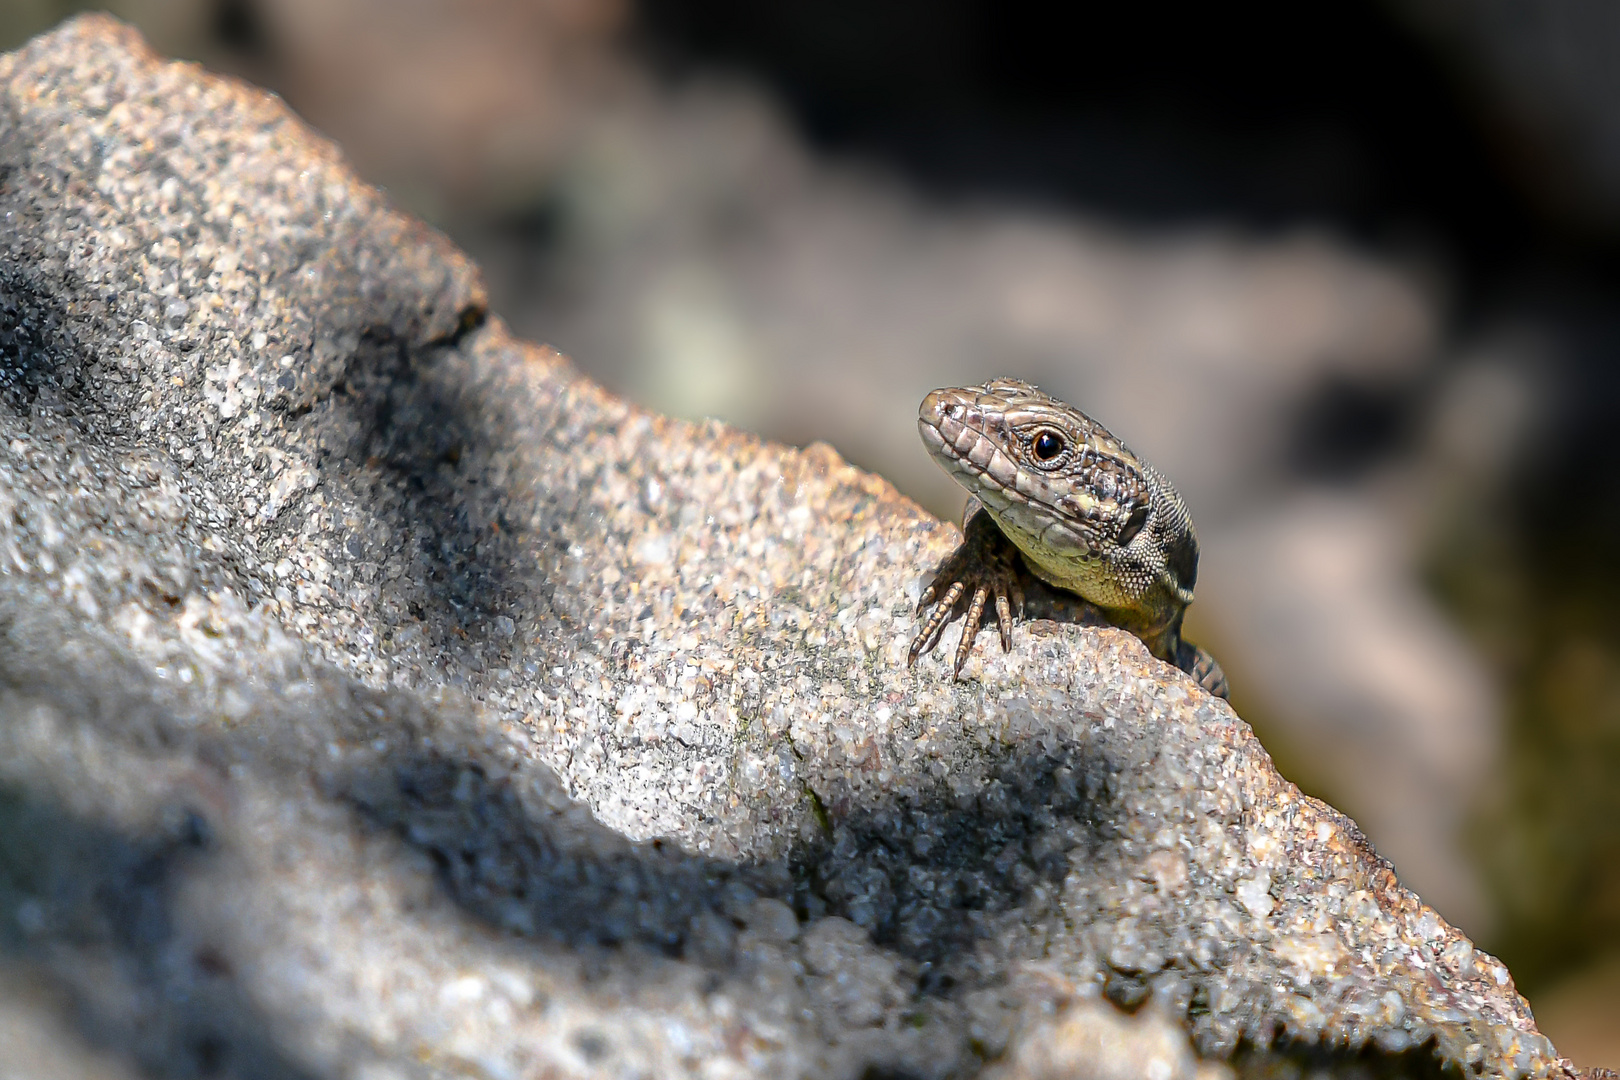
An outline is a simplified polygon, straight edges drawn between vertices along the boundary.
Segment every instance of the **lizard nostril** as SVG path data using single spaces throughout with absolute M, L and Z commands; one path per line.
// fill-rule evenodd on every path
M 934 422 L 946 419 L 954 419 L 955 402 L 939 391 L 933 391 L 924 398 L 919 409 L 920 418 Z

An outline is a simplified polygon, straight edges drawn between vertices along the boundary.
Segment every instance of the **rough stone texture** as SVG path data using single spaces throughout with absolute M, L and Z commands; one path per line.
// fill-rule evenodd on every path
M 1210 1080 L 1220 1080 L 1224 1070 L 1207 1065 L 1201 1071 L 1182 1031 L 1155 1010 L 1144 1010 L 1132 1018 L 1103 1002 L 1085 1002 L 1061 1011 L 1054 1019 L 1042 1023 L 1007 1056 L 1007 1060 L 987 1073 L 996 1080 L 1077 1080 L 1133 1080 L 1138 1077 L 1154 1077 L 1160 1080 L 1194 1080 L 1202 1075 Z
M 957 684 L 938 657 L 902 662 L 921 575 L 951 548 L 957 534 L 820 446 L 801 451 L 637 411 L 486 318 L 477 272 L 436 234 L 393 213 L 271 97 L 153 57 L 117 23 L 86 17 L 0 61 L 0 771 L 0 1037 L 28 1075 L 181 1076 L 892 1075 L 1046 1075 L 1120 1026 L 1144 1042 L 1144 1076 L 1273 1068 L 1281 1058 L 1351 1071 L 1431 1072 L 1440 1058 L 1484 1074 L 1568 1075 L 1504 970 L 1402 888 L 1349 821 L 1281 779 L 1243 721 L 1118 630 L 1044 622 L 1020 628 L 1012 654 L 984 650 Z M 1146 1007 L 1129 1025 L 1103 1010 Z

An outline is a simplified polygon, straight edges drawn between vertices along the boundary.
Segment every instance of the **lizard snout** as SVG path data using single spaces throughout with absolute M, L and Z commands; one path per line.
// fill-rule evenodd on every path
M 972 406 L 972 401 L 959 391 L 951 388 L 933 390 L 924 399 L 919 408 L 918 425 L 925 446 L 938 461 L 949 469 L 951 464 L 961 458 L 967 448 L 962 441 L 975 426 L 977 412 Z
M 936 428 L 945 423 L 972 426 L 978 414 L 972 399 L 962 391 L 952 388 L 942 388 L 930 392 L 923 400 L 919 408 L 919 421 Z
M 919 419 L 935 424 L 946 418 L 959 419 L 962 408 L 959 400 L 953 400 L 947 390 L 935 390 L 927 394 L 919 408 Z

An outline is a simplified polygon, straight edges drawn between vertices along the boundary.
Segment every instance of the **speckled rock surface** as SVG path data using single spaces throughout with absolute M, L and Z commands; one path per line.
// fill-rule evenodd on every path
M 395 214 L 272 97 L 153 57 L 117 23 L 86 17 L 0 60 L 0 994 L 0 1035 L 28 1076 L 863 1076 L 1048 1075 L 1101 1038 L 1142 1047 L 1144 1076 L 1202 1076 L 1304 1060 L 1328 1070 L 1432 1073 L 1441 1059 L 1483 1074 L 1567 1074 L 1504 970 L 1403 889 L 1349 821 L 1283 781 L 1242 721 L 1120 631 L 1042 621 L 1019 628 L 1012 654 L 984 650 L 954 683 L 938 655 L 903 664 L 919 583 L 957 535 L 824 447 L 786 449 L 729 429 L 668 421 L 616 400 L 487 316 L 476 270 L 436 234 Z
M 1038 1021 L 1011 1052 L 986 1074 L 994 1080 L 1134 1080 L 1139 1077 L 1157 1077 L 1166 1080 L 1220 1080 L 1230 1074 L 1220 1065 L 1197 1062 L 1185 1034 L 1172 1020 L 1151 1007 L 1130 1017 L 1104 1001 L 1081 1001 Z

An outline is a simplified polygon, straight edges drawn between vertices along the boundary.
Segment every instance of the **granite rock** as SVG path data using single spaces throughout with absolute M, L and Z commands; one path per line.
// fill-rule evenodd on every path
M 606 394 L 554 352 L 513 339 L 487 309 L 476 269 L 438 234 L 396 213 L 270 95 L 152 56 L 129 29 L 87 16 L 0 59 L 0 979 L 0 1030 L 30 1031 L 23 1067 L 49 1077 L 53 1060 L 83 1060 L 107 1076 L 866 1076 L 1048 1075 L 1102 1042 L 1164 1077 L 1302 1062 L 1333 1069 L 1569 1076 L 1504 969 L 1403 888 L 1350 821 L 1281 778 L 1243 721 L 1119 630 L 1044 620 L 1020 627 L 1011 654 L 982 648 L 958 683 L 945 667 L 954 632 L 912 672 L 903 662 L 920 583 L 958 534 L 823 446 L 784 448 L 722 426 L 663 419 Z
M 1206 1062 L 1201 1068 L 1191 1051 L 1184 1033 L 1168 1018 L 1150 1009 L 1130 1017 L 1102 1001 L 1081 1002 L 1034 1026 L 1002 1062 L 987 1073 L 996 1080 L 1132 1080 L 1141 1076 L 1164 1080 L 1222 1080 L 1230 1075 L 1230 1070 Z

